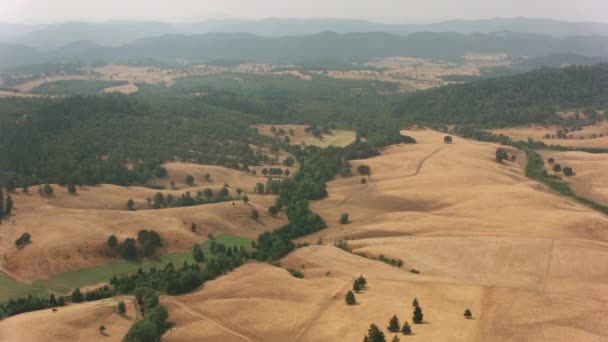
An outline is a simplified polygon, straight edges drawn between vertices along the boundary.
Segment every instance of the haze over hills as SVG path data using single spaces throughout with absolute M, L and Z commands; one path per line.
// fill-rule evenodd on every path
M 72 61 L 140 64 L 156 64 L 174 66 L 210 63 L 223 60 L 278 64 L 326 64 L 363 62 L 375 57 L 403 56 L 453 61 L 461 61 L 466 52 L 489 53 L 505 53 L 509 58 L 538 57 L 555 54 L 574 53 L 585 56 L 608 56 L 608 37 L 595 36 L 559 38 L 539 35 L 517 33 L 471 34 L 420 32 L 404 36 L 382 33 L 358 33 L 338 34 L 331 31 L 312 35 L 281 37 L 264 37 L 243 33 L 212 33 L 197 35 L 167 35 L 142 39 L 117 47 L 106 47 L 90 41 L 77 41 L 50 52 L 34 51 L 23 45 L 5 45 L 0 52 L 0 66 L 5 68 L 24 64 Z
M 43 25 L 8 24 L 0 22 L 0 41 L 19 43 L 40 49 L 55 49 L 78 40 L 89 40 L 101 45 L 110 46 L 119 46 L 141 38 L 172 34 L 200 34 L 214 32 L 247 33 L 262 36 L 273 37 L 316 34 L 325 31 L 340 33 L 361 32 L 382 32 L 402 35 L 419 32 L 493 33 L 502 31 L 546 35 L 556 37 L 599 35 L 608 35 L 608 24 L 591 22 L 569 22 L 547 19 L 523 18 L 497 18 L 477 20 L 450 20 L 427 24 L 390 24 L 378 23 L 362 20 L 340 19 L 312 19 L 268 18 L 257 20 L 233 19 L 213 19 L 204 21 L 175 23 L 156 21 L 123 21 L 89 22 L 75 21 Z

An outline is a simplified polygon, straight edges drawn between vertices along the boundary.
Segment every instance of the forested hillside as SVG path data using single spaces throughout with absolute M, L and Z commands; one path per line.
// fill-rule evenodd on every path
M 407 96 L 396 106 L 394 112 L 395 116 L 423 122 L 492 124 L 497 125 L 510 125 L 541 122 L 549 120 L 557 120 L 556 112 L 571 109 L 603 109 L 608 107 L 608 64 L 599 64 L 592 66 L 572 66 L 561 69 L 545 68 L 523 74 L 456 85 L 449 85 Z

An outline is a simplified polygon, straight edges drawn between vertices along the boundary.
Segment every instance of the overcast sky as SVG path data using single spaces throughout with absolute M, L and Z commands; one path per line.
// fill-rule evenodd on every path
M 608 0 L 363 0 L 0 0 L 0 21 L 17 22 L 49 22 L 69 20 L 153 19 L 170 20 L 194 20 L 223 17 L 248 18 L 286 17 L 295 18 L 350 18 L 392 23 L 415 23 L 458 18 L 466 19 L 521 16 L 551 18 L 573 21 L 589 21 L 608 22 Z

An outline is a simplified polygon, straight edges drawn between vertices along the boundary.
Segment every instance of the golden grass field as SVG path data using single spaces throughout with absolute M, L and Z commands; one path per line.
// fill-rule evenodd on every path
M 19 190 L 13 196 L 15 204 L 14 215 L 2 225 L 3 233 L 0 239 L 1 268 L 8 274 L 28 281 L 82 268 L 104 264 L 112 260 L 104 253 L 107 237 L 114 233 L 120 241 L 128 237 L 135 237 L 140 229 L 152 229 L 158 232 L 165 242 L 164 253 L 188 250 L 193 243 L 205 240 L 208 233 L 219 234 L 223 233 L 252 238 L 256 237 L 263 231 L 271 230 L 284 224 L 286 220 L 283 213 L 274 219 L 267 214 L 267 208 L 274 204 L 274 196 L 252 194 L 256 182 L 265 182 L 265 178 L 219 167 L 180 163 L 167 163 L 166 168 L 169 176 L 161 182 L 169 184 L 169 179 L 175 179 L 178 190 L 157 190 L 141 187 L 121 187 L 112 185 L 78 188 L 77 195 L 70 195 L 65 187 L 53 185 L 55 195 L 51 198 L 41 197 L 36 187 L 31 187 L 28 195 Z M 156 192 L 178 196 L 189 190 L 193 195 L 207 187 L 217 192 L 225 183 L 229 184 L 231 194 L 236 195 L 236 189 L 241 187 L 250 199 L 248 205 L 239 200 L 228 202 L 189 207 L 150 210 L 146 198 L 153 197 Z M 21 249 L 15 247 L 14 242 L 24 231 L 32 235 L 32 243 Z M 189 189 L 183 182 L 186 174 L 192 174 L 195 178 L 195 185 Z M 135 211 L 126 211 L 126 201 L 131 198 L 136 202 Z M 248 218 L 253 207 L 260 212 L 260 219 L 255 221 Z M 197 233 L 191 233 L 190 223 L 197 223 Z M 211 182 L 206 182 L 203 176 L 206 172 L 211 175 Z
M 573 139 L 557 139 L 559 138 L 546 139 L 544 135 L 548 134 L 555 135 L 559 127 L 553 125 L 549 126 L 534 125 L 530 126 L 490 130 L 495 134 L 502 134 L 510 137 L 515 140 L 526 140 L 530 138 L 534 140 L 539 140 L 549 145 L 557 145 L 575 147 L 602 148 L 608 148 L 608 121 L 603 121 L 594 125 L 584 126 L 582 130 L 568 133 L 568 135 L 572 134 Z
M 252 126 L 260 131 L 258 133 L 269 136 L 273 136 L 270 128 L 274 126 L 278 130 L 282 128 L 286 131 L 286 135 L 290 138 L 292 144 L 299 144 L 312 145 L 321 147 L 334 146 L 339 146 L 344 147 L 355 141 L 356 135 L 355 131 L 337 130 L 332 130 L 332 134 L 324 134 L 321 140 L 311 134 L 305 132 L 307 125 L 269 125 L 259 124 L 259 125 Z M 289 135 L 290 130 L 294 130 L 294 135 Z
M 542 151 L 541 154 L 545 161 L 549 158 L 554 158 L 556 164 L 560 164 L 563 167 L 572 167 L 576 175 L 569 177 L 563 176 L 562 172 L 558 174 L 570 184 L 571 188 L 578 194 L 604 205 L 608 205 L 608 174 L 604 171 L 608 169 L 608 153 L 589 153 L 577 151 L 569 151 L 565 152 L 555 151 Z M 554 173 L 551 166 L 546 161 L 545 166 L 547 172 Z
M 411 323 L 414 336 L 400 336 L 402 341 L 604 341 L 608 336 L 608 217 L 550 191 L 547 187 L 523 176 L 524 152 L 506 148 L 518 157 L 516 162 L 495 163 L 494 153 L 498 145 L 455 138 L 453 144 L 443 144 L 444 134 L 427 130 L 404 131 L 419 142 L 414 145 L 403 144 L 385 148 L 379 157 L 351 162 L 354 171 L 360 163 L 370 165 L 372 174 L 364 186 L 357 175 L 328 182 L 329 198 L 311 203 L 312 210 L 320 214 L 330 227 L 300 240 L 312 243 L 281 259 L 279 267 L 253 261 L 204 285 L 201 289 L 182 296 L 161 296 L 161 303 L 167 307 L 174 325 L 163 337 L 163 341 L 360 341 L 371 323 L 376 323 L 391 341 L 393 336 L 385 329 L 392 314 Z M 71 253 L 86 240 L 96 241 L 111 231 L 126 234 L 141 227 L 138 221 L 158 228 L 165 239 L 169 235 L 170 249 L 203 237 L 191 235 L 185 224 L 196 219 L 214 221 L 209 227 L 247 237 L 285 222 L 285 218 L 264 218 L 263 227 L 237 214 L 243 204 L 232 207 L 230 203 L 196 207 L 128 212 L 100 207 L 122 204 L 127 194 L 142 199 L 154 190 L 141 188 L 117 189 L 106 185 L 79 191 L 84 203 L 79 208 L 64 188 L 50 201 L 31 194 L 26 201 L 16 195 L 16 204 L 26 203 L 31 209 L 20 207 L 15 220 L 37 229 L 32 235 L 33 243 L 19 252 L 29 267 L 44 260 L 59 268 L 53 261 L 62 257 L 56 250 L 69 247 Z M 189 164 L 167 163 L 168 175 L 178 180 L 188 173 L 195 174 L 197 188 L 208 184 L 199 184 L 200 175 L 212 171 L 213 186 L 228 182 L 233 190 L 238 184 L 251 186 L 258 177 L 236 172 Z M 46 325 L 50 315 L 101 303 L 97 302 L 64 307 L 55 313 L 45 311 L 16 316 L 0 323 L 0 338 L 9 322 L 13 328 L 22 324 L 41 325 L 28 336 L 56 336 L 61 333 Z M 358 305 L 347 306 L 343 299 L 354 278 L 363 274 L 369 286 L 357 295 Z M 98 321 L 81 317 L 86 328 L 75 329 L 83 341 L 97 333 Z M 425 324 L 412 325 L 412 299 L 418 298 L 424 313 Z M 380 255 L 403 260 L 405 266 L 398 268 L 373 259 Z M 251 196 L 253 204 L 262 207 L 272 204 L 271 196 Z M 333 242 L 348 238 L 348 245 L 356 255 L 334 247 Z M 337 222 L 342 212 L 349 212 L 351 223 L 342 225 Z M 303 280 L 292 276 L 284 268 L 295 268 L 304 274 Z M 557 155 L 566 164 L 584 156 Z M 467 307 L 473 312 L 473 319 L 467 320 L 462 315 Z M 81 244 L 70 245 L 67 236 L 77 236 Z M 585 173 L 583 165 L 575 167 L 576 177 Z M 26 250 L 40 251 L 27 255 Z M 414 267 L 420 274 L 409 272 Z
M 0 341 L 121 341 L 133 323 L 140 318 L 139 310 L 136 306 L 135 298 L 122 296 L 97 301 L 60 307 L 54 312 L 50 309 L 31 312 L 14 316 L 0 321 Z M 122 315 L 118 314 L 117 307 L 119 301 L 124 301 L 126 305 L 126 313 Z M 98 329 L 102 325 L 106 327 L 105 333 L 101 334 Z
M 405 132 L 419 142 L 415 145 L 400 145 L 387 148 L 381 156 L 353 163 L 353 168 L 362 163 L 370 165 L 373 174 L 365 186 L 360 183 L 360 176 L 337 179 L 329 183 L 329 198 L 312 204 L 313 210 L 321 214 L 329 225 L 328 229 L 302 239 L 314 245 L 297 250 L 283 259 L 280 266 L 301 270 L 306 277 L 297 280 L 283 269 L 265 264 L 249 264 L 206 284 L 203 289 L 187 295 L 162 298 L 172 316 L 181 318 L 164 339 L 171 341 L 356 341 L 362 339 L 370 323 L 375 323 L 392 339 L 385 329 L 392 314 L 411 323 L 413 297 L 418 297 L 424 312 L 426 324 L 412 326 L 415 335 L 399 338 L 414 341 L 604 341 L 608 336 L 608 322 L 604 319 L 608 311 L 608 217 L 549 191 L 545 186 L 525 178 L 522 172 L 523 154 L 515 150 L 518 162 L 499 164 L 494 161 L 494 152 L 498 145 L 457 139 L 450 145 L 443 144 L 443 134 L 422 130 Z M 355 253 L 403 259 L 405 266 L 399 268 L 333 248 L 333 242 L 344 238 Z M 369 287 L 357 296 L 359 305 L 346 306 L 343 295 L 352 285 L 353 278 L 361 274 L 367 278 Z M 340 225 L 337 220 L 342 212 L 350 213 L 351 224 Z M 468 307 L 475 319 L 465 320 L 462 313 Z M 410 268 L 419 269 L 420 274 L 409 273 Z

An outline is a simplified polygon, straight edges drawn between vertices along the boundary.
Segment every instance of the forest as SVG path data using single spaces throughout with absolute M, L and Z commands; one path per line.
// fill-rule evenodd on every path
M 544 68 L 526 73 L 455 85 L 449 85 L 405 96 L 395 107 L 392 115 L 420 122 L 437 123 L 477 124 L 491 126 L 528 124 L 560 121 L 555 112 L 575 109 L 596 111 L 608 107 L 608 63 L 589 66 L 572 66 L 560 69 L 554 68 Z

